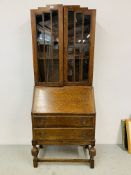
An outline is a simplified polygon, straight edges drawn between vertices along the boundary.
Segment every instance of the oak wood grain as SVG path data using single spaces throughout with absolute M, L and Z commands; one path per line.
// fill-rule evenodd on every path
M 34 89 L 34 95 L 32 109 L 32 114 L 76 114 L 85 114 L 89 115 L 91 114 L 95 114 L 94 96 L 92 87 L 78 86 L 74 86 L 54 87 L 46 87 L 36 86 Z

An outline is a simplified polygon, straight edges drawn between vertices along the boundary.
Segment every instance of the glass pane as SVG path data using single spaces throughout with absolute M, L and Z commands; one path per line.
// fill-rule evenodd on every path
M 44 82 L 54 82 L 59 81 L 59 40 L 58 20 L 58 11 L 54 10 L 49 13 L 45 13 L 36 16 L 37 35 L 37 48 L 38 54 L 37 52 L 38 63 L 39 77 L 39 81 Z
M 83 59 L 83 80 L 87 80 L 88 78 L 88 66 L 89 62 L 88 59 Z
M 52 29 L 53 37 L 53 41 L 58 43 L 58 12 L 56 11 L 52 11 Z
M 75 81 L 79 81 L 80 73 L 80 66 L 81 64 L 80 59 L 75 59 Z
M 68 59 L 73 59 L 74 57 L 74 47 L 68 47 Z
M 74 73 L 74 59 L 68 59 L 68 81 L 73 81 Z
M 45 80 L 44 67 L 44 63 L 43 59 L 39 59 L 38 61 L 39 73 L 39 80 L 40 82 L 44 82 Z
M 58 59 L 54 59 L 53 62 L 53 69 L 55 70 L 54 73 L 53 77 L 54 76 L 53 78 L 55 82 L 58 82 L 59 80 L 59 60 Z
M 46 60 L 51 58 L 51 30 L 50 13 L 43 13 L 45 14 L 37 15 L 36 18 L 37 34 L 37 51 L 38 63 L 39 77 L 39 81 L 43 82 L 46 81 L 51 81 L 51 77 L 52 67 L 51 62 L 52 61 Z
M 38 44 L 37 46 L 38 54 L 38 59 L 44 59 L 44 54 L 43 53 L 44 49 L 43 45 Z
M 89 51 L 90 41 L 89 43 L 90 39 L 90 24 L 91 18 L 90 20 L 90 15 L 84 15 L 84 32 L 83 41 L 84 51 L 84 55 L 85 59 L 89 59 Z
M 69 54 L 68 57 L 68 59 L 73 59 L 74 57 L 74 55 L 73 54 Z
M 42 37 L 44 36 L 42 35 L 43 29 L 42 31 L 39 24 L 42 23 L 42 15 L 37 15 L 36 18 L 37 32 L 37 42 L 38 40 L 37 44 L 37 48 L 38 54 L 37 52 L 38 61 L 38 65 L 39 77 L 39 81 L 42 82 L 45 80 L 44 65 L 44 60 L 43 62 L 44 56 L 43 52 L 44 48 L 43 44 L 42 42 L 44 41 Z
M 68 60 L 67 64 L 68 68 L 68 71 L 67 75 L 68 73 L 67 77 L 68 81 L 73 81 L 74 79 L 74 66 L 75 66 L 74 62 L 75 64 L 74 59 L 74 13 L 73 11 L 69 11 L 68 14 Z
M 70 47 L 72 46 L 68 47 L 68 54 L 73 54 L 74 52 L 74 46 Z
M 50 59 L 51 57 L 51 24 L 50 13 L 46 13 L 42 14 L 44 15 L 43 23 L 44 37 L 43 36 L 44 40 L 44 44 L 45 46 L 44 45 L 45 49 L 45 54 L 44 52 L 45 56 L 44 59 Z
M 37 40 L 39 44 L 44 45 L 44 44 L 47 45 L 51 45 L 51 38 L 50 23 L 50 15 L 49 13 L 45 13 L 41 15 L 37 15 L 36 19 L 37 27 Z
M 38 15 L 36 18 L 37 28 L 37 38 L 38 44 L 37 42 L 38 55 L 38 59 L 44 59 L 43 51 L 44 49 L 42 42 L 44 42 L 44 39 L 42 34 L 43 30 L 41 29 L 39 24 L 42 22 L 42 15 Z
M 73 11 L 69 11 L 68 14 L 68 47 L 73 47 L 74 45 L 74 12 Z
M 44 17 L 43 21 L 44 19 L 43 23 L 43 27 L 45 40 L 45 45 L 51 45 L 51 24 L 50 13 L 44 13 Z
M 51 45 L 47 45 L 46 43 L 45 48 L 45 55 L 44 59 L 51 59 Z
M 46 80 L 47 82 L 51 82 L 52 80 L 52 60 L 50 59 L 46 59 Z
M 45 40 L 41 37 L 44 36 L 42 34 L 43 30 L 41 25 L 39 24 L 42 23 L 42 15 L 37 15 L 36 18 L 37 32 L 37 38 L 38 44 L 39 44 L 43 41 Z
M 59 47 L 59 43 L 58 30 L 58 12 L 56 11 L 52 11 L 52 45 L 53 51 L 52 49 L 53 53 L 53 57 L 54 59 L 58 59 L 59 55 L 59 50 L 58 52 Z
M 76 13 L 76 39 L 75 52 L 76 56 L 77 55 L 81 54 L 82 50 L 82 20 L 83 14 L 81 13 Z

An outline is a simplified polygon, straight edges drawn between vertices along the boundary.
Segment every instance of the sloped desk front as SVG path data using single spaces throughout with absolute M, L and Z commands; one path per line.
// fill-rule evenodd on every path
M 37 158 L 38 152 L 37 145 L 51 145 L 83 145 L 83 147 L 89 148 L 90 157 L 89 161 L 92 168 L 94 167 L 94 162 L 95 150 L 94 145 L 95 147 L 95 110 L 94 99 L 93 88 L 89 86 L 74 86 L 52 87 L 44 87 L 36 86 L 34 89 L 32 109 L 32 124 L 33 138 L 32 143 L 33 145 L 32 154 L 34 157 L 34 167 L 37 167 L 39 161 L 45 161 L 47 160 Z

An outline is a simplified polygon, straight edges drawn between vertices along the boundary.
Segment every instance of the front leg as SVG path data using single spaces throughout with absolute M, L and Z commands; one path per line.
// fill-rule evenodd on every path
M 35 146 L 37 145 L 33 145 L 33 147 L 31 151 L 32 153 L 33 158 L 34 156 L 33 161 L 34 168 L 37 168 L 38 166 L 37 156 L 39 152 L 38 148 Z
M 90 160 L 90 168 L 94 168 L 94 156 L 96 156 L 96 148 L 95 150 L 94 146 L 91 146 L 89 150 Z

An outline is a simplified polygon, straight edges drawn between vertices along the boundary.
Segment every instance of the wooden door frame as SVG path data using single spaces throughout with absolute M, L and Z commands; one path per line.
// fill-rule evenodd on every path
M 85 85 L 92 86 L 93 77 L 93 73 L 94 57 L 94 51 L 95 35 L 95 26 L 96 10 L 94 9 L 82 8 L 79 6 L 64 6 L 64 54 L 63 52 L 64 58 L 64 85 Z M 85 14 L 87 14 L 91 15 L 91 19 L 90 32 L 90 41 L 89 58 L 89 65 L 88 69 L 89 67 L 88 74 L 88 79 L 87 81 L 75 82 L 68 82 L 67 79 L 67 55 L 68 57 L 67 53 L 68 39 L 68 11 L 81 12 Z
M 32 35 L 32 39 L 33 57 L 34 75 L 34 77 L 35 85 L 52 86 L 62 86 L 63 84 L 63 5 L 49 5 L 45 7 L 40 7 L 37 9 L 32 9 L 30 10 L 31 14 L 31 21 Z M 58 10 L 58 23 L 59 33 L 58 31 L 59 37 L 59 82 L 40 82 L 39 79 L 38 60 L 37 57 L 37 41 L 36 21 L 36 15 L 38 15 L 44 13 L 50 13 L 51 10 Z

